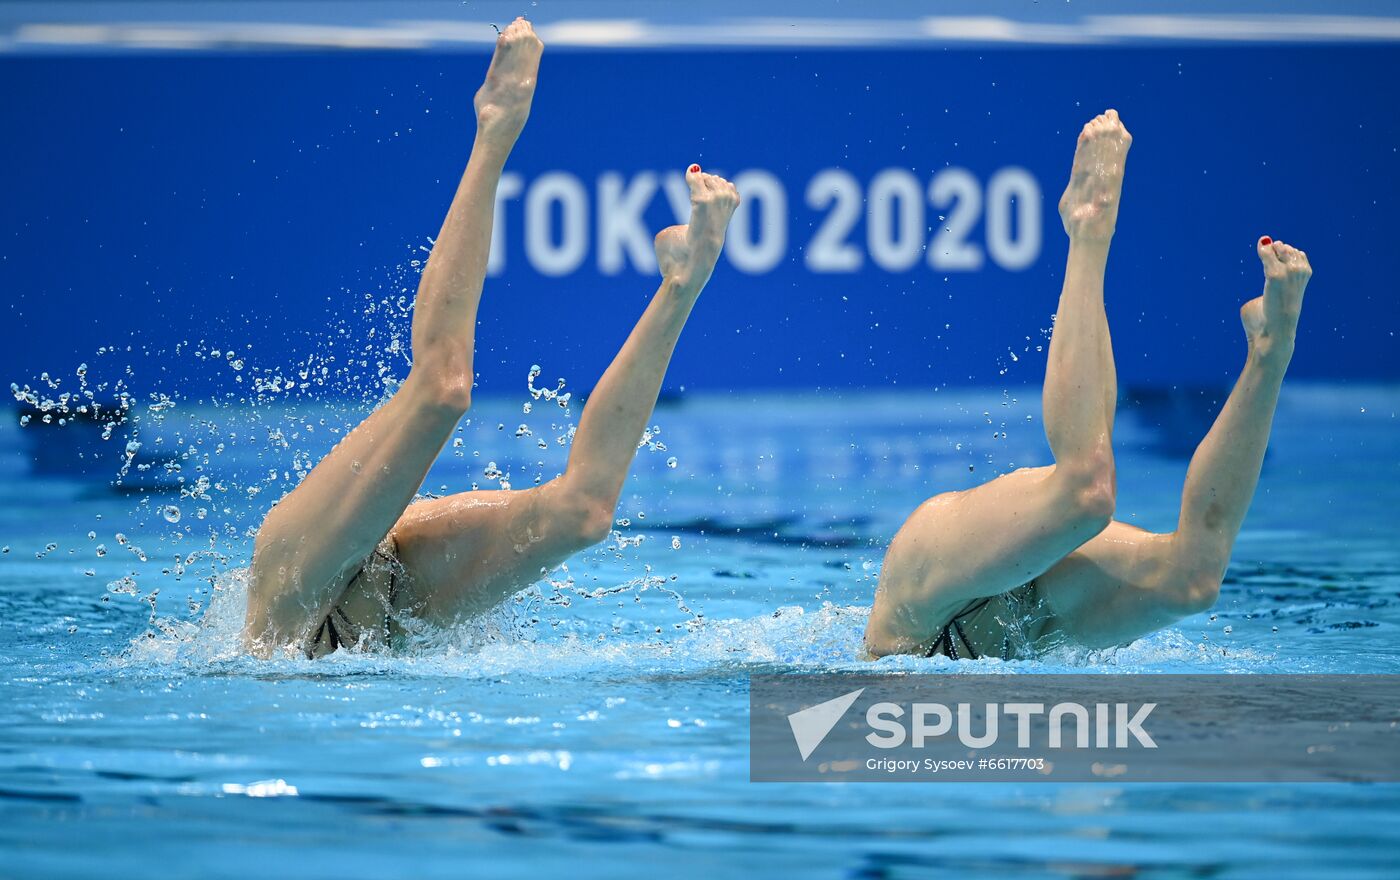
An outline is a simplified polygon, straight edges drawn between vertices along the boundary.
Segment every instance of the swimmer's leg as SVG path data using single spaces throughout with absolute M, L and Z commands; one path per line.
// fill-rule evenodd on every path
M 1158 535 L 1116 522 L 1037 580 L 1060 628 L 1074 640 L 1096 648 L 1122 644 L 1213 606 L 1236 538 L 1256 489 L 1284 373 L 1292 356 L 1303 294 L 1312 270 L 1304 252 L 1264 237 L 1257 246 L 1267 279 L 1263 295 L 1247 303 L 1240 312 L 1250 344 L 1245 368 L 1215 422 L 1194 455 L 1188 468 L 1177 531 Z
M 1114 364 L 1103 299 L 1103 284 L 1109 246 L 1115 227 L 1126 156 L 1132 139 L 1112 109 L 1086 125 L 1078 139 L 1071 179 L 1059 207 L 1070 242 L 1068 262 L 1048 355 L 1043 404 L 1046 432 L 1056 463 L 1050 467 L 1017 471 L 973 489 L 936 496 L 917 509 L 894 538 L 886 557 L 866 634 L 867 649 L 874 655 L 928 651 L 952 615 L 973 599 L 1005 593 L 1036 577 L 1107 526 L 1115 504 L 1115 478 L 1111 439 L 1117 391 Z
M 740 199 L 732 184 L 692 166 L 686 176 L 692 203 L 689 225 L 667 228 L 656 237 L 656 250 L 664 281 L 619 352 L 589 396 L 574 437 L 565 473 L 540 487 L 518 492 L 476 492 L 411 505 L 393 531 L 420 615 L 444 623 L 484 610 L 534 582 L 573 553 L 605 538 L 611 530 L 615 508 L 682 329 L 721 252 L 726 226 Z
M 496 188 L 506 160 L 529 114 L 542 47 L 528 23 L 519 18 L 500 35 L 485 82 L 475 97 L 477 132 L 470 158 L 419 285 L 412 327 L 413 367 L 400 389 L 331 451 L 304 480 L 270 512 L 258 533 L 244 636 L 250 649 L 265 656 L 281 645 L 297 644 L 326 616 L 351 579 L 410 502 L 434 459 L 471 403 L 475 320 L 488 258 Z

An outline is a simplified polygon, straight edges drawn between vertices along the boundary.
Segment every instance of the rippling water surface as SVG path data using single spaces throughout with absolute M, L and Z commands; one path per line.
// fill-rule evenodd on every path
M 620 509 L 616 535 L 469 631 L 440 635 L 403 657 L 336 655 L 323 661 L 250 661 L 236 650 L 250 526 L 358 413 L 334 406 L 184 406 L 147 416 L 119 492 L 110 485 L 123 459 L 73 426 L 0 427 L 0 836 L 1 874 L 244 876 L 522 876 L 713 875 L 736 866 L 774 876 L 1131 876 L 1168 877 L 1391 876 L 1400 838 L 1400 791 L 1395 786 L 755 785 L 747 781 L 747 676 L 754 672 L 848 669 L 941 673 L 1178 672 L 1276 672 L 1400 673 L 1400 389 L 1299 386 L 1287 388 L 1265 474 L 1217 609 L 1124 649 L 1015 662 L 896 658 L 868 666 L 855 658 L 885 541 L 924 496 L 1046 460 L 1035 395 L 967 391 L 806 397 L 694 396 L 660 409 Z M 549 477 L 561 467 L 568 421 L 546 398 L 483 402 L 424 486 L 434 492 Z M 1120 517 L 1150 528 L 1171 528 L 1189 447 L 1203 426 L 1151 401 L 1120 416 Z M 35 454 L 89 462 L 91 474 L 31 471 Z

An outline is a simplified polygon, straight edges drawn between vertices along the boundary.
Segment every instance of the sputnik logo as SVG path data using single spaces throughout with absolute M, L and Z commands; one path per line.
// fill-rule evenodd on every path
M 866 688 L 861 688 L 825 702 L 804 709 L 787 716 L 791 729 L 802 759 L 804 763 L 831 731 Z

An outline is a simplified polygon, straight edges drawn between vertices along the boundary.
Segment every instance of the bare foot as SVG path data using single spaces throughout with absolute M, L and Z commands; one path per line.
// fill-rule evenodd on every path
M 1263 295 L 1247 302 L 1241 309 L 1241 317 L 1253 353 L 1266 360 L 1282 361 L 1285 365 L 1292 355 L 1303 295 L 1312 273 L 1306 253 L 1282 242 L 1263 236 L 1257 242 L 1257 250 L 1263 266 L 1266 280 Z
M 535 34 L 530 23 L 523 18 L 516 18 L 499 36 L 484 83 L 475 95 L 474 104 L 478 122 L 478 136 L 493 146 L 509 149 L 520 133 L 528 116 L 536 84 L 543 44 Z
M 1114 109 L 1109 109 L 1086 124 L 1079 135 L 1069 183 L 1059 203 L 1059 211 L 1066 231 L 1072 240 L 1108 242 L 1115 230 L 1127 154 L 1133 140 Z
M 721 251 L 728 222 L 741 199 L 732 183 L 717 176 L 703 173 L 698 165 L 691 165 L 685 176 L 690 189 L 692 209 L 689 224 L 667 227 L 655 237 L 655 248 L 659 267 L 664 277 L 674 280 L 682 286 L 698 292 L 708 280 Z

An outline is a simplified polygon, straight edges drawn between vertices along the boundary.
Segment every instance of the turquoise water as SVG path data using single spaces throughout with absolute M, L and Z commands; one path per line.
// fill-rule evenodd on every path
M 639 454 L 612 539 L 469 631 L 437 634 L 405 657 L 335 655 L 327 660 L 258 662 L 238 655 L 242 566 L 259 513 L 362 411 L 310 404 L 176 405 L 142 399 L 136 450 L 117 493 L 111 486 L 127 436 L 120 431 L 93 463 L 77 440 L 88 429 L 3 422 L 0 443 L 0 818 L 0 876 L 109 876 L 479 876 L 758 875 L 815 877 L 1034 876 L 1390 877 L 1400 844 L 1400 789 L 1394 786 L 757 785 L 747 782 L 747 675 L 836 669 L 1037 674 L 1071 671 L 1240 673 L 1311 672 L 1400 673 L 1400 388 L 1293 385 L 1286 388 L 1259 494 L 1216 609 L 1116 652 L 1065 652 L 1033 662 L 893 658 L 871 666 L 855 659 L 885 540 L 924 496 L 1046 460 L 1035 393 L 952 390 L 903 394 L 690 397 L 657 410 L 658 435 Z M 490 461 L 518 488 L 559 470 L 570 413 L 525 395 L 482 402 L 425 485 L 431 492 L 485 485 Z M 1120 517 L 1150 528 L 1170 528 L 1186 462 L 1178 452 L 1199 436 L 1210 395 L 1197 407 L 1124 408 L 1119 427 Z M 30 472 L 35 453 L 91 463 L 91 476 Z

